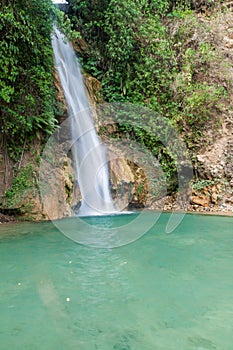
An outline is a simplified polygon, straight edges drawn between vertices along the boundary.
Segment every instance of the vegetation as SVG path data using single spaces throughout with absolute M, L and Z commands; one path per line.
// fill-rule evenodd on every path
M 189 149 L 192 151 L 207 145 L 213 140 L 204 136 L 204 132 L 211 128 L 214 136 L 218 131 L 220 126 L 220 117 L 222 108 L 227 96 L 227 84 L 222 82 L 228 78 L 220 76 L 221 68 L 220 67 L 222 58 L 216 49 L 214 40 L 211 35 L 205 35 L 211 31 L 206 21 L 200 25 L 200 23 L 192 11 L 179 12 L 179 17 L 176 21 L 176 27 L 173 31 L 173 46 L 175 54 L 177 58 L 177 65 L 172 84 L 173 95 L 173 99 L 176 104 L 176 113 L 172 116 L 173 120 L 183 134 Z
M 145 104 L 159 112 L 168 107 L 164 102 L 167 98 L 167 90 L 169 86 L 169 76 L 174 64 L 174 60 L 166 36 L 166 31 L 161 19 L 168 9 L 169 1 L 137 1 L 127 0 L 121 1 L 117 0 L 105 1 L 87 1 L 71 0 L 71 11 L 70 15 L 76 29 L 80 31 L 82 37 L 87 44 L 86 49 L 82 55 L 82 61 L 84 69 L 97 78 L 101 80 L 105 100 L 110 101 L 127 101 L 139 104 Z
M 202 32 L 210 31 L 204 23 L 199 30 L 200 24 L 190 9 L 197 9 L 202 6 L 209 7 L 214 5 L 212 1 L 165 1 L 155 0 L 151 1 L 113 0 L 94 1 L 72 0 L 69 14 L 74 27 L 80 34 L 85 43 L 81 58 L 84 69 L 90 74 L 101 80 L 104 99 L 110 102 L 117 101 L 125 101 L 146 106 L 157 112 L 162 116 L 170 118 L 177 127 L 184 133 L 188 146 L 196 148 L 200 142 L 200 135 L 210 119 L 218 127 L 218 120 L 215 112 L 219 109 L 227 90 L 209 79 L 210 65 L 218 59 L 214 45 L 202 36 Z M 192 42 L 195 33 L 199 36 L 192 45 L 187 45 Z M 175 22 L 176 27 L 175 34 L 172 27 Z
M 0 15 L 0 142 L 7 150 L 9 157 L 21 167 L 22 156 L 36 137 L 42 143 L 53 130 L 57 122 L 56 117 L 60 105 L 56 101 L 56 91 L 54 85 L 54 73 L 51 37 L 54 19 L 58 21 L 59 26 L 67 33 L 77 48 L 84 71 L 101 81 L 103 100 L 113 103 L 117 102 L 130 103 L 137 107 L 133 116 L 134 124 L 127 116 L 119 121 L 117 133 L 133 139 L 148 149 L 158 158 L 167 177 L 169 192 L 175 191 L 177 184 L 177 164 L 173 156 L 161 141 L 153 132 L 161 117 L 166 119 L 168 125 L 173 125 L 178 129 L 192 154 L 211 143 L 220 130 L 220 118 L 232 81 L 222 69 L 221 77 L 216 77 L 214 72 L 219 69 L 222 63 L 222 58 L 216 47 L 213 35 L 206 35 L 212 31 L 207 21 L 200 21 L 193 11 L 209 11 L 223 1 L 218 0 L 214 1 L 184 0 L 180 1 L 164 0 L 97 0 L 71 0 L 67 16 L 56 10 L 51 0 L 3 0 Z M 5 201 L 10 205 L 17 191 L 21 191 L 20 187 L 28 178 L 31 170 L 23 165 L 16 174 L 12 188 L 5 193 Z M 146 120 L 147 126 L 143 125 L 144 121 L 139 112 L 141 107 L 153 111 Z M 211 137 L 205 137 L 211 128 Z M 164 127 L 164 135 L 168 132 Z
M 207 25 L 199 22 L 194 14 L 193 10 L 212 7 L 213 3 L 209 1 L 165 1 L 155 0 L 151 1 L 113 0 L 91 1 L 71 0 L 69 15 L 75 29 L 80 32 L 81 41 L 77 40 L 76 44 L 80 43 L 81 60 L 83 68 L 89 73 L 101 81 L 104 100 L 110 102 L 129 102 L 134 104 L 148 107 L 155 112 L 148 125 L 153 130 L 154 124 L 158 122 L 158 115 L 169 119 L 173 125 L 179 129 L 184 138 L 189 149 L 194 152 L 199 148 L 209 144 L 212 140 L 203 136 L 203 131 L 208 130 L 210 125 L 214 133 L 219 133 L 219 115 L 227 92 L 226 88 L 216 82 L 211 75 L 212 69 L 220 60 L 213 43 L 204 37 L 203 33 L 209 32 Z M 166 151 L 163 145 L 146 131 L 141 124 L 141 114 L 134 117 L 140 128 L 136 128 L 126 122 L 119 124 L 121 132 L 129 135 L 146 146 L 158 157 L 173 191 L 176 187 L 177 169 L 174 162 Z
M 210 180 L 204 179 L 205 180 L 200 180 L 196 181 L 193 185 L 193 189 L 198 191 L 200 192 L 207 187 L 212 186 L 216 183 L 214 180 Z
M 55 122 L 54 109 L 55 111 L 55 93 L 53 85 L 53 58 L 50 35 L 52 30 L 52 19 L 51 15 L 52 4 L 46 0 L 4 0 L 1 8 L 0 17 L 0 33 L 1 37 L 0 50 L 0 128 L 4 142 L 7 147 L 10 157 L 15 160 L 19 159 L 23 147 L 31 141 L 35 136 L 39 137 L 40 132 L 49 133 L 53 130 Z
M 151 1 L 113 0 L 89 1 L 71 0 L 69 14 L 64 22 L 62 14 L 58 15 L 60 25 L 76 37 L 76 42 L 85 42 L 81 57 L 83 67 L 89 73 L 101 81 L 104 98 L 108 102 L 123 101 L 146 106 L 163 116 L 168 118 L 184 132 L 188 145 L 195 148 L 207 121 L 215 119 L 216 125 L 218 121 L 213 112 L 221 106 L 222 98 L 227 91 L 208 79 L 208 67 L 216 58 L 214 47 L 207 41 L 200 40 L 194 48 L 185 46 L 199 25 L 190 8 L 197 8 L 201 5 L 210 6 L 212 2 L 184 1 L 180 2 L 156 0 Z M 55 115 L 56 105 L 53 81 L 53 57 L 50 37 L 53 23 L 55 10 L 50 0 L 4 0 L 0 16 L 0 31 L 2 40 L 0 47 L 0 104 L 1 108 L 0 125 L 2 136 L 12 158 L 18 159 L 25 144 L 30 144 L 31 137 L 39 137 L 41 129 L 46 133 L 51 133 L 56 122 Z M 177 29 L 175 35 L 171 36 L 170 27 L 175 17 Z M 198 72 L 203 72 L 202 77 Z M 71 22 L 73 27 L 71 32 Z
M 28 195 L 32 189 L 36 186 L 36 177 L 33 164 L 29 163 L 24 167 L 19 169 L 13 180 L 11 188 L 5 191 L 2 206 L 3 208 L 14 209 L 20 208 L 20 211 L 28 211 L 30 208 L 30 203 L 28 199 Z M 24 200 L 23 208 L 22 205 L 22 200 Z

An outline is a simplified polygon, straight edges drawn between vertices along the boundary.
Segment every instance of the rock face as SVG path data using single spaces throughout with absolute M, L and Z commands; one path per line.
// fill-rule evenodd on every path
M 196 166 L 195 170 L 198 180 L 196 180 L 190 202 L 190 210 L 207 211 L 221 211 L 233 213 L 232 197 L 233 189 L 233 144 L 230 130 L 225 132 L 223 136 L 215 141 L 213 145 L 203 152 L 196 155 Z
M 43 179 L 40 184 L 40 188 L 42 209 L 42 213 L 46 219 L 53 220 L 72 215 L 71 203 L 73 199 L 74 193 L 74 177 L 73 170 L 71 166 L 71 161 L 68 157 L 64 155 L 64 157 L 60 159 L 59 163 L 52 166 L 48 164 L 43 167 Z
M 118 157 L 113 159 L 109 162 L 110 176 L 111 187 L 112 193 L 112 197 L 115 204 L 116 209 L 120 211 L 125 210 L 132 208 L 142 208 L 149 205 L 149 193 L 148 180 L 142 168 L 136 164 L 133 163 L 124 158 Z
M 111 161 L 109 165 L 112 192 L 112 196 L 117 210 L 124 210 L 128 208 L 128 205 L 131 200 L 133 196 L 133 190 L 135 179 L 131 169 L 129 165 L 123 158 L 116 158 Z
M 41 162 L 39 168 L 31 152 L 25 152 L 24 156 L 21 163 L 21 170 L 14 173 L 21 183 L 22 174 L 29 164 L 33 165 L 33 177 L 29 173 L 25 179 L 29 184 L 27 188 L 23 186 L 14 195 L 14 190 L 10 190 L 13 178 L 13 164 L 11 164 L 9 159 L 7 183 L 2 190 L 1 196 L 7 189 L 11 191 L 11 201 L 3 196 L 1 201 L 0 209 L 9 211 L 18 215 L 26 219 L 39 220 L 54 220 L 73 215 L 76 213 L 81 203 L 81 194 L 74 180 L 74 173 L 70 151 L 63 151 L 68 149 L 66 143 L 69 136 L 69 130 L 64 126 L 59 133 L 60 143 L 52 148 L 51 154 L 47 154 L 45 160 L 42 156 Z M 118 210 L 122 210 L 127 209 L 130 203 L 140 207 L 145 205 L 146 197 L 148 192 L 146 186 L 142 185 L 146 181 L 142 170 L 134 164 L 130 164 L 127 160 L 119 156 L 113 159 L 109 164 L 110 178 L 112 190 L 112 194 L 115 205 Z M 96 79 L 89 77 L 85 77 L 85 83 L 90 104 L 94 110 L 100 85 Z M 63 108 L 60 118 L 61 123 L 67 118 L 67 109 L 63 92 L 59 84 L 58 78 L 55 74 L 55 83 L 58 93 L 57 98 Z M 6 173 L 6 164 L 4 161 L 4 154 L 0 154 L 0 178 L 4 184 Z M 37 155 L 40 153 L 40 146 L 38 143 L 35 147 Z M 98 116 L 94 114 L 95 121 L 98 129 Z M 136 180 L 140 178 L 140 182 Z
M 233 140 L 229 140 L 226 147 L 225 154 L 225 166 L 224 170 L 226 178 L 228 179 L 230 184 L 231 188 L 233 188 Z M 232 137 L 233 139 L 233 136 Z
M 233 91 L 232 86 L 233 76 L 232 59 L 233 61 L 233 36 L 232 25 L 233 15 L 232 8 L 228 6 L 228 10 L 220 12 L 215 18 L 206 18 L 202 15 L 199 20 L 208 22 L 210 29 L 209 38 L 215 47 L 222 59 L 222 63 L 217 71 L 213 71 L 212 78 L 220 85 L 227 87 L 229 95 L 219 115 L 220 124 L 219 127 L 220 132 L 218 136 L 211 139 L 211 143 L 208 147 L 200 149 L 194 158 L 194 169 L 196 178 L 190 204 L 190 210 L 207 211 L 221 211 L 233 213 L 232 199 L 233 187 L 233 113 L 231 107 L 233 96 Z M 227 75 L 227 80 L 223 77 Z
M 35 145 L 36 152 L 23 154 L 20 164 L 21 171 L 29 163 L 33 164 L 34 170 L 31 180 L 33 185 L 22 189 L 21 193 L 18 190 L 17 198 L 13 198 L 11 203 L 6 201 L 5 191 L 11 189 L 14 177 L 20 169 L 15 169 L 13 162 L 9 159 L 4 148 L 0 148 L 0 213 L 2 208 L 4 216 L 0 215 L 0 221 L 7 221 L 11 219 L 6 214 L 16 213 L 23 217 L 35 220 L 49 219 L 53 220 L 72 215 L 76 213 L 81 201 L 81 195 L 75 183 L 71 157 L 69 152 L 63 154 L 57 149 L 58 158 L 55 154 L 44 168 L 44 174 L 45 184 L 39 177 L 39 169 L 36 159 L 41 152 L 41 145 Z M 228 98 L 229 103 L 220 115 L 219 135 L 213 139 L 213 135 L 210 143 L 204 148 L 199 149 L 198 153 L 193 154 L 193 159 L 195 179 L 189 194 L 184 194 L 186 204 L 185 209 L 200 212 L 214 212 L 219 211 L 233 213 L 233 113 L 231 109 L 231 102 L 233 98 L 233 87 Z M 127 160 L 127 156 L 122 156 L 116 152 L 116 157 L 110 157 L 109 167 L 113 201 L 117 209 L 122 210 L 129 208 L 140 208 L 147 207 L 153 209 L 177 210 L 184 209 L 182 202 L 177 199 L 177 195 L 168 196 L 159 192 L 157 196 L 153 195 L 149 185 L 151 180 L 142 167 L 131 161 Z M 233 70 L 232 66 L 233 54 L 233 32 L 232 27 L 233 13 L 226 13 L 223 17 L 219 16 L 218 25 L 211 24 L 211 19 L 206 19 L 212 27 L 212 35 L 216 43 L 217 50 L 226 58 L 229 79 L 233 79 Z M 95 79 L 88 76 L 84 77 L 90 103 L 94 112 L 96 104 L 99 100 L 100 83 Z M 61 124 L 67 117 L 67 110 L 64 95 L 57 76 L 55 73 L 55 85 L 57 89 L 57 98 L 61 107 L 60 120 Z M 98 116 L 94 113 L 94 118 L 98 129 Z M 4 143 L 0 133 L 0 145 Z M 161 188 L 163 184 L 159 183 L 154 185 Z M 158 174 L 154 173 L 154 178 L 159 178 Z M 112 133 L 117 132 L 113 129 L 108 131 Z M 222 84 L 221 77 L 218 84 Z M 206 20 L 202 17 L 201 22 Z M 115 150 L 110 149 L 109 153 Z

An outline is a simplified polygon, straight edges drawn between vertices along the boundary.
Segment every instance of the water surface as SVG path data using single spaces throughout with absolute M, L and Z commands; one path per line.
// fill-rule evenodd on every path
M 164 233 L 170 214 L 162 214 L 155 226 L 145 235 L 135 242 L 122 247 L 111 249 L 99 249 L 77 244 L 60 233 L 52 223 L 25 223 L 4 225 L 0 226 L 0 274 L 1 278 L 0 293 L 0 349 L 37 350 L 112 350 L 232 350 L 233 346 L 233 217 L 186 215 L 180 226 L 171 234 Z

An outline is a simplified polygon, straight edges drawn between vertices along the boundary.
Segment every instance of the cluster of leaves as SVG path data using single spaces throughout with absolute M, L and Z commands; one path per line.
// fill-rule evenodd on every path
M 39 137 L 40 130 L 48 134 L 53 130 L 55 122 L 54 110 L 55 108 L 55 93 L 53 85 L 53 57 L 51 44 L 52 18 L 51 13 L 53 6 L 49 0 L 4 0 L 4 4 L 1 8 L 0 17 L 0 32 L 1 38 L 0 51 L 0 130 L 2 134 L 10 155 L 15 161 L 19 156 L 23 144 L 28 142 L 36 135 Z
M 216 181 L 212 180 L 205 180 L 201 179 L 203 180 L 198 180 L 194 183 L 192 187 L 193 187 L 193 189 L 198 191 L 200 192 L 207 187 L 211 187 L 211 186 L 215 185 Z

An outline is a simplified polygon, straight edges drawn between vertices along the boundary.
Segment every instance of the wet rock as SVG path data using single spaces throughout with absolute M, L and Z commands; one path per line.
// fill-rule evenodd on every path
M 14 215 L 8 215 L 1 213 L 0 214 L 0 224 L 10 222 L 12 222 L 16 220 Z

